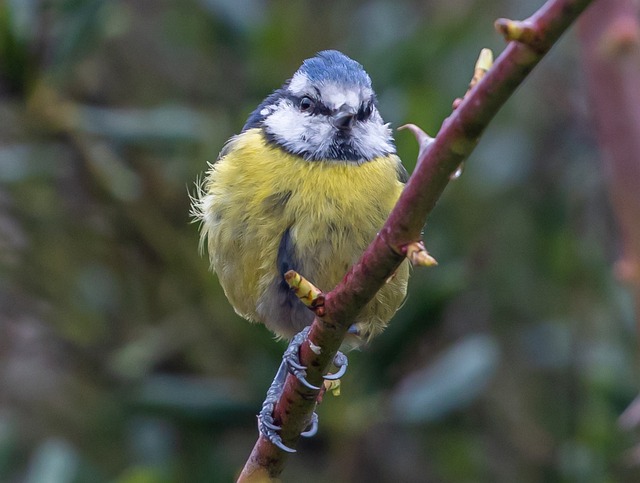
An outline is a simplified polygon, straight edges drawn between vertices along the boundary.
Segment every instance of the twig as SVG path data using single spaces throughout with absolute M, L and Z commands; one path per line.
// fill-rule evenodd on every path
M 317 352 L 310 350 L 308 342 L 302 345 L 300 353 L 301 363 L 307 366 L 307 380 L 312 384 L 319 386 L 345 336 L 347 330 L 357 314 L 375 295 L 404 259 L 408 246 L 418 241 L 426 220 L 453 174 L 474 148 L 480 136 L 496 113 L 561 35 L 589 4 L 592 0 L 551 0 L 526 21 L 512 24 L 507 21 L 498 22 L 498 26 L 507 25 L 509 45 L 481 81 L 477 83 L 449 118 L 445 120 L 436 139 L 420 152 L 417 165 L 396 206 L 378 235 L 335 289 L 326 294 L 324 302 L 325 315 L 314 319 L 309 337 Z M 295 377 L 288 376 L 281 399 L 274 410 L 276 420 L 282 426 L 281 435 L 285 445 L 294 447 L 315 405 L 317 393 L 302 386 Z M 260 436 L 239 478 L 240 482 L 267 481 L 278 476 L 283 470 L 288 455 Z M 419 142 L 425 140 L 423 133 L 419 133 Z M 523 33 L 518 33 L 522 26 L 526 27 Z

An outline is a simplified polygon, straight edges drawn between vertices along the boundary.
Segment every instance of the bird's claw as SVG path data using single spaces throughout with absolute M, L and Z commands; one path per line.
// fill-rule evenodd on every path
M 269 441 L 284 452 L 295 453 L 296 450 L 285 445 L 277 432 L 282 428 L 274 423 L 273 412 L 277 398 L 274 400 L 269 398 L 269 392 L 267 398 L 263 404 L 261 410 L 258 416 L 258 424 L 259 432 Z
M 348 362 L 348 358 L 342 352 L 338 351 L 334 358 L 333 363 L 338 369 L 337 373 L 324 375 L 324 379 L 330 381 L 337 380 L 344 376 L 347 370 Z
M 301 345 L 308 336 L 311 327 L 307 326 L 300 332 L 294 336 L 284 353 L 283 359 L 287 366 L 289 372 L 293 375 L 306 387 L 312 390 L 318 390 L 321 388 L 308 382 L 306 378 L 306 366 L 301 365 L 299 361 L 299 353 Z
M 276 378 L 269 390 L 258 417 L 258 424 L 259 432 L 268 440 L 282 451 L 295 454 L 296 450 L 285 445 L 277 432 L 281 430 L 281 426 L 276 425 L 274 422 L 273 412 L 277 401 L 279 397 L 279 393 L 274 388 L 279 389 L 280 393 L 283 389 Z M 301 433 L 301 437 L 312 437 L 318 432 L 318 416 L 314 411 L 307 430 Z
M 314 412 L 312 415 L 311 421 L 310 421 L 308 429 L 301 433 L 301 436 L 304 437 L 309 438 L 315 436 L 318 430 L 318 415 Z

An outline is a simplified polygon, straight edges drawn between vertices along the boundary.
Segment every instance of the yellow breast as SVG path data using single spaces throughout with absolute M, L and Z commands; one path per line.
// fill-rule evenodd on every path
M 279 335 L 289 337 L 309 323 L 313 316 L 303 308 L 296 307 L 282 290 L 282 277 L 277 265 L 278 251 L 284 232 L 288 230 L 298 263 L 297 270 L 320 288 L 327 291 L 333 288 L 362 253 L 381 227 L 404 187 L 396 175 L 400 160 L 394 154 L 357 165 L 352 162 L 320 161 L 306 161 L 267 143 L 259 129 L 251 129 L 232 139 L 220 158 L 209 170 L 199 208 L 203 222 L 202 234 L 206 239 L 212 267 L 217 274 L 228 298 L 238 313 L 250 320 L 263 322 Z M 361 315 L 359 324 L 365 335 L 372 335 L 382 330 L 404 298 L 408 273 L 408 265 L 404 263 L 393 280 L 385 286 Z

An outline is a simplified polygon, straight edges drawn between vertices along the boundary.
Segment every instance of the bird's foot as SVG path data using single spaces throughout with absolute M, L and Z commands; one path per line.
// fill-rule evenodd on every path
M 282 428 L 275 423 L 273 412 L 282 393 L 288 370 L 288 364 L 283 360 L 277 374 L 267 392 L 267 395 L 258 415 L 258 428 L 260 433 L 273 444 L 283 451 L 291 453 L 296 453 L 295 449 L 289 447 L 284 444 L 281 437 L 278 432 Z M 312 437 L 317 433 L 318 427 L 318 415 L 314 412 L 307 429 L 300 435 L 304 437 Z
M 258 427 L 261 434 L 273 444 L 283 451 L 292 453 L 296 450 L 285 445 L 277 432 L 282 428 L 275 423 L 273 413 L 277 402 L 283 391 L 287 373 L 291 373 L 306 387 L 313 390 L 320 390 L 320 387 L 314 386 L 306 380 L 306 367 L 300 363 L 299 356 L 300 347 L 309 334 L 310 327 L 307 327 L 294 336 L 283 355 L 283 360 L 274 379 L 269 388 L 258 417 Z M 324 376 L 324 379 L 332 381 L 340 378 L 345 374 L 348 363 L 347 357 L 339 351 L 334 358 L 333 364 L 339 369 L 336 373 Z M 318 415 L 314 412 L 307 429 L 300 435 L 304 437 L 313 437 L 318 431 Z

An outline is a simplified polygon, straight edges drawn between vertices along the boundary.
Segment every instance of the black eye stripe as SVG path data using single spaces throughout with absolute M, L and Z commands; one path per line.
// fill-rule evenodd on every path
M 295 106 L 303 112 L 313 115 L 317 115 L 319 114 L 329 116 L 332 114 L 332 110 L 322 103 L 319 98 L 319 95 L 309 95 L 297 96 L 289 93 L 285 93 L 284 97 L 290 100 L 293 104 Z M 372 115 L 375 105 L 375 98 L 374 98 L 360 105 L 356 116 L 358 121 L 363 121 L 367 119 Z M 304 109 L 302 105 L 305 99 L 311 100 L 314 105 L 312 109 Z
M 359 121 L 363 121 L 369 118 L 373 112 L 373 104 L 371 101 L 364 104 L 362 104 L 359 109 L 357 114 L 357 118 Z
M 319 101 L 316 105 L 316 110 L 313 114 L 318 114 L 327 115 L 327 116 L 331 114 L 331 110 L 330 109 L 320 102 Z

